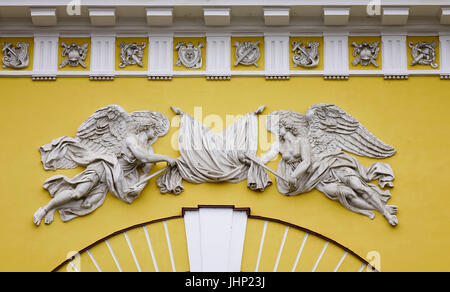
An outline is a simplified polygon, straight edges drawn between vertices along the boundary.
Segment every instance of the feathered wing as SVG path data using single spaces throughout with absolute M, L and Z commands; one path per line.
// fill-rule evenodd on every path
M 336 105 L 326 104 L 318 104 L 310 107 L 307 111 L 306 116 L 309 123 L 309 137 L 312 142 L 313 152 L 317 153 L 321 153 L 338 149 L 344 150 L 359 155 L 374 158 L 385 158 L 394 155 L 396 151 L 393 147 L 385 143 L 376 137 L 353 117 Z
M 94 153 L 117 156 L 121 153 L 123 140 L 126 138 L 129 124 L 132 120 L 131 115 L 118 105 L 111 105 L 99 109 L 85 121 L 79 127 L 75 138 L 84 146 Z
M 39 148 L 44 169 L 48 170 L 65 169 L 75 168 L 80 165 L 86 165 L 90 163 L 92 158 L 101 156 L 107 159 L 113 159 L 121 153 L 123 141 L 126 137 L 131 116 L 119 106 L 115 105 L 111 105 L 106 107 L 99 109 L 84 122 L 79 127 L 75 138 L 64 136 L 54 139 L 51 143 L 44 145 Z

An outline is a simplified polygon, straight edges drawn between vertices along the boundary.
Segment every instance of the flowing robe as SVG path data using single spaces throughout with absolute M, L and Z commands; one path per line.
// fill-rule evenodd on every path
M 247 186 L 251 189 L 257 191 L 264 191 L 264 189 L 272 184 L 265 170 L 260 166 L 252 162 L 248 165 L 239 159 L 240 155 L 244 153 L 255 157 L 258 143 L 258 120 L 255 113 L 250 113 L 241 118 L 220 134 L 216 134 L 191 116 L 187 114 L 183 113 L 181 119 L 179 133 L 179 146 L 181 155 L 176 161 L 176 165 L 158 178 L 157 183 L 160 189 L 161 193 L 172 193 L 177 194 L 181 193 L 184 189 L 182 185 L 182 179 L 195 184 L 209 182 L 207 183 L 228 182 L 237 183 L 247 179 Z
M 49 193 L 51 197 L 55 197 L 59 192 L 74 190 L 81 183 L 91 182 L 92 186 L 89 190 L 87 195 L 78 200 L 73 200 L 59 207 L 58 210 L 63 221 L 68 221 L 76 217 L 86 215 L 92 212 L 102 205 L 108 191 L 121 200 L 127 203 L 131 203 L 135 200 L 146 184 L 139 184 L 140 174 L 138 170 L 138 164 L 136 158 L 126 154 L 123 154 L 118 158 L 111 155 L 101 155 L 92 152 L 78 141 L 71 137 L 64 136 L 54 140 L 50 143 L 40 147 L 41 159 L 45 170 L 54 170 L 62 168 L 73 168 L 78 165 L 83 166 L 87 166 L 85 170 L 71 179 L 63 175 L 55 175 L 45 181 L 43 186 Z M 83 200 L 88 200 L 94 196 L 97 198 L 93 202 L 92 206 L 88 208 L 82 207 Z

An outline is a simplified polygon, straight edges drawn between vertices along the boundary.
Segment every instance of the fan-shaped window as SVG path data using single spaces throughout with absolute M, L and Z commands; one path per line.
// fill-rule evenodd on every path
M 250 214 L 250 209 L 230 206 L 200 206 L 196 208 L 184 208 L 181 215 L 156 220 L 132 226 L 114 233 L 93 243 L 59 265 L 54 271 L 219 271 L 242 272 L 295 271 L 361 271 L 374 268 L 364 259 L 349 249 L 329 238 L 311 230 L 279 220 Z

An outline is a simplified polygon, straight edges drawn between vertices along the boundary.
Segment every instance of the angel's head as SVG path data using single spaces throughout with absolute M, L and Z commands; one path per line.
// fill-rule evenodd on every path
M 308 124 L 304 115 L 295 112 L 289 111 L 276 111 L 269 116 L 268 122 L 267 126 L 269 131 L 277 135 L 279 139 L 284 140 L 289 136 L 299 137 L 300 136 L 305 136 L 307 132 Z
M 144 135 L 149 140 L 155 140 L 159 137 L 166 135 L 170 124 L 168 118 L 164 115 L 160 113 L 156 112 L 144 111 L 136 111 L 131 114 L 134 122 L 134 130 L 136 135 Z
M 298 136 L 299 134 L 299 132 L 295 125 L 294 121 L 293 121 L 289 119 L 281 119 L 279 123 L 279 133 L 280 137 L 284 137 L 289 134 L 291 134 L 294 136 Z

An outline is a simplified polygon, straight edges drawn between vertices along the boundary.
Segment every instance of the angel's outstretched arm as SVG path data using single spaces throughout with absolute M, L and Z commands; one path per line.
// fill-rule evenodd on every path
M 152 163 L 144 163 L 141 168 L 142 172 L 145 173 L 150 173 L 151 170 L 153 165 Z
M 149 154 L 145 153 L 137 143 L 136 139 L 132 137 L 128 137 L 126 140 L 127 146 L 133 154 L 140 162 L 145 163 L 154 163 L 158 162 L 165 161 L 171 164 L 174 162 L 174 159 L 170 157 L 165 155 L 155 154 Z
M 280 145 L 278 140 L 274 142 L 269 150 L 270 151 L 268 151 L 262 155 L 261 156 L 261 161 L 265 164 L 274 159 L 279 153 L 280 149 Z

